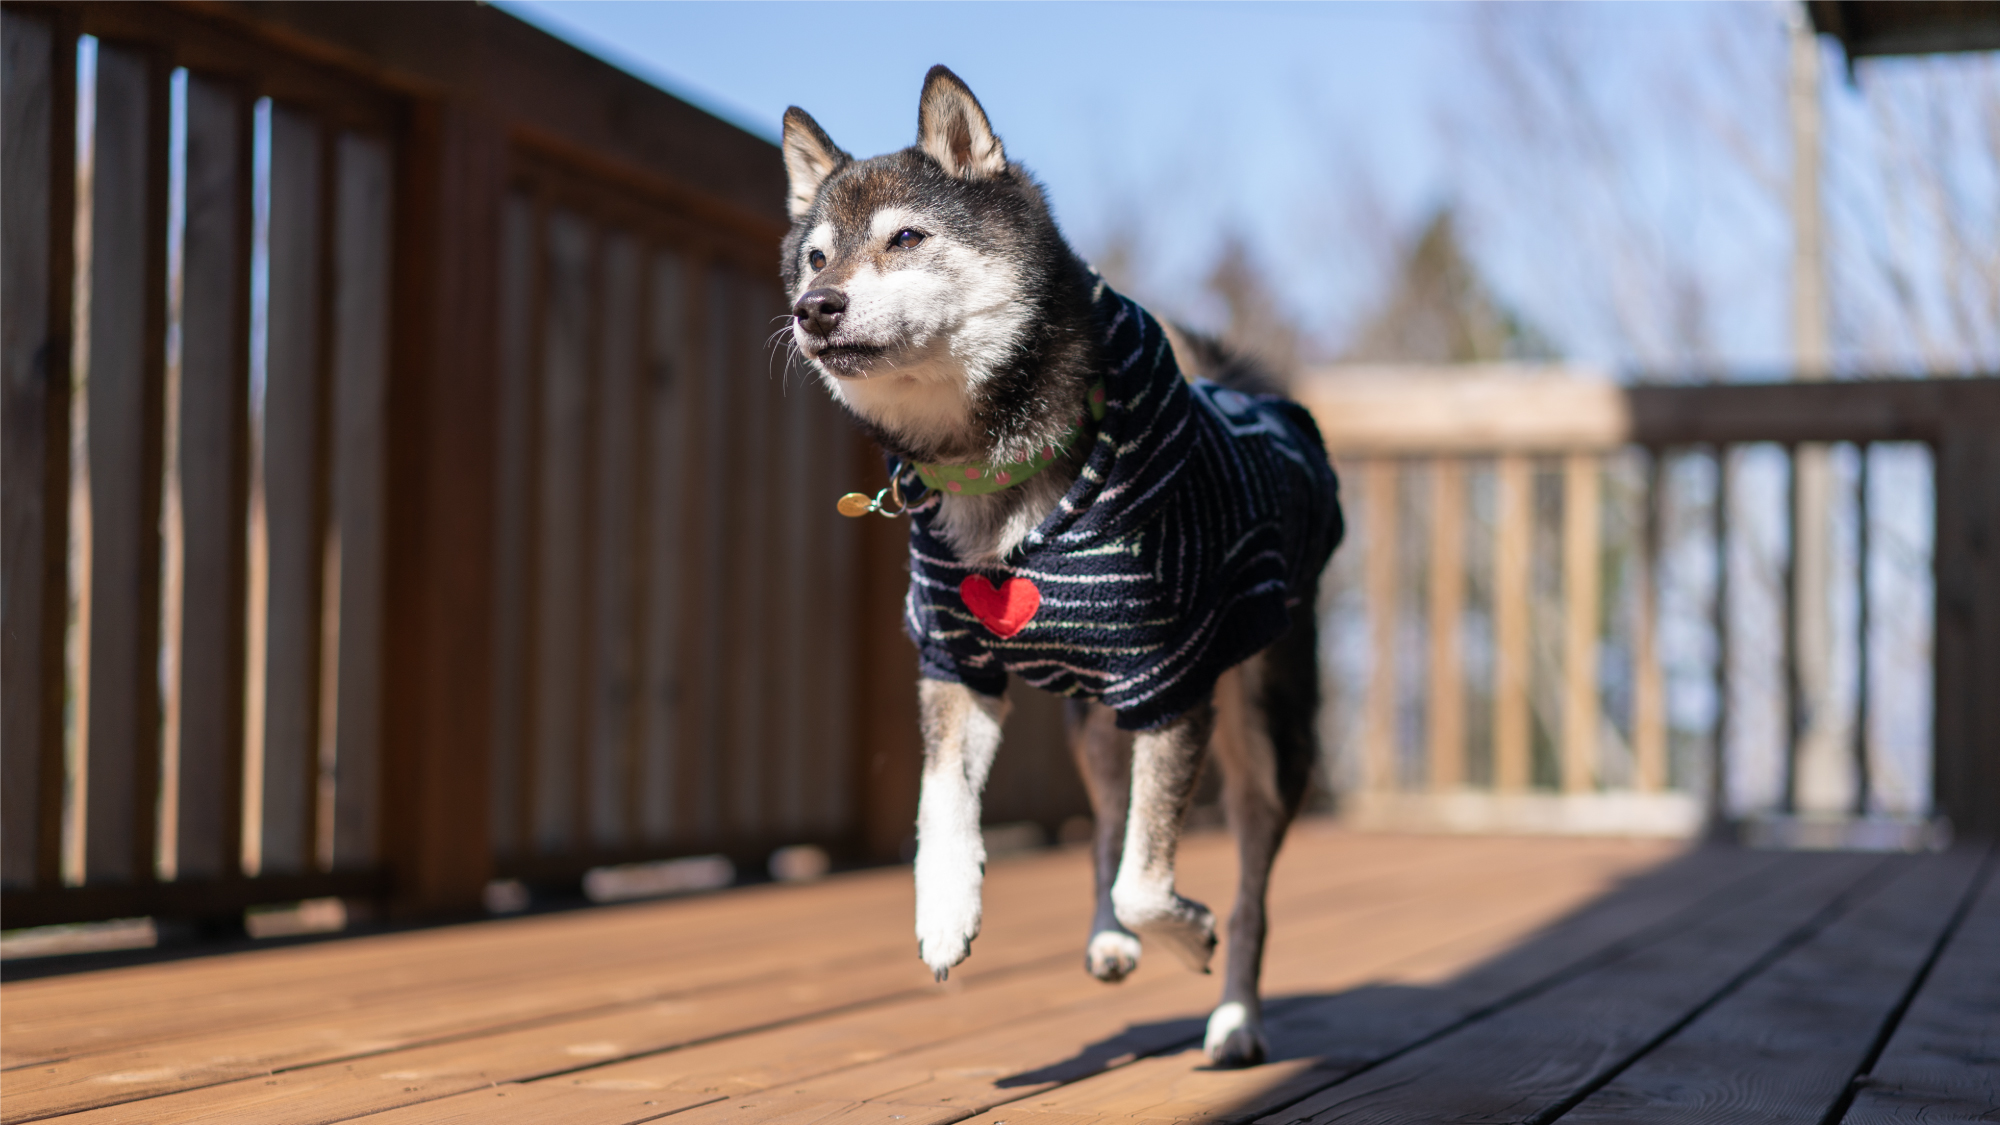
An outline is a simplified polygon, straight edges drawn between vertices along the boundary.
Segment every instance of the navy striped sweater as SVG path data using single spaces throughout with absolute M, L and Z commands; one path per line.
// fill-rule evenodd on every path
M 1059 505 L 1000 567 L 968 568 L 929 526 L 939 504 L 908 471 L 902 479 L 911 504 L 911 581 L 905 607 L 905 628 L 919 647 L 923 675 L 998 696 L 1010 672 L 1039 689 L 1109 704 L 1123 729 L 1146 729 L 1166 723 L 1207 698 L 1221 673 L 1271 644 L 1287 629 L 1292 607 L 1311 604 L 1318 578 L 1343 534 L 1336 479 L 1311 416 L 1295 403 L 1183 379 L 1161 328 L 1143 309 L 1099 283 L 1096 308 L 1106 344 L 1105 413 L 1086 465 Z

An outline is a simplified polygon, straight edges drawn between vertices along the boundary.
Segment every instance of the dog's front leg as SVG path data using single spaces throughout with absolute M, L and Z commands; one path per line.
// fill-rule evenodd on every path
M 917 827 L 918 849 L 915 863 L 916 927 L 920 956 L 942 983 L 950 968 L 966 958 L 981 921 L 981 893 L 985 855 L 980 828 L 980 796 L 1000 740 L 1007 704 L 1005 698 L 984 696 L 959 684 L 924 679 L 919 686 L 921 721 L 925 752 Z
M 1112 895 L 1118 921 L 1146 941 L 1164 943 L 1188 968 L 1205 973 L 1216 946 L 1215 923 L 1210 909 L 1175 892 L 1175 849 L 1215 719 L 1212 705 L 1205 702 L 1164 727 L 1140 733 L 1134 739 L 1131 791 L 1124 846 Z

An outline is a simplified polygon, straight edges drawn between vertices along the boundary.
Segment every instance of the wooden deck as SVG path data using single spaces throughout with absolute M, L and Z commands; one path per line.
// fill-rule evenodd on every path
M 614 1125 L 670 1116 L 683 1125 L 1084 1125 L 1098 1122 L 1775 1121 L 1990 1121 L 2000 1116 L 2000 890 L 1986 849 L 1917 856 L 1762 853 L 1613 840 L 1364 836 L 1313 823 L 1298 830 L 1278 868 L 1267 982 L 1275 1062 L 1240 1072 L 1207 1071 L 1194 1049 L 1216 982 L 1155 961 L 1119 987 L 1091 981 L 1080 968 L 1088 912 L 1086 856 L 1072 849 L 995 862 L 989 877 L 985 932 L 947 986 L 933 986 L 914 954 L 907 868 L 683 900 L 538 916 L 20 981 L 4 987 L 4 1121 L 491 1123 Z M 1210 834 L 1185 846 L 1183 888 L 1213 904 L 1227 903 L 1233 882 L 1228 841 Z

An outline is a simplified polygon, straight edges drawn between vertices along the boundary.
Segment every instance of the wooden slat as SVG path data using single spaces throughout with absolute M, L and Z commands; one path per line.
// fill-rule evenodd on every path
M 644 378 L 641 385 L 640 438 L 644 479 L 642 521 L 644 612 L 640 635 L 638 837 L 649 845 L 663 845 L 678 828 L 679 763 L 685 752 L 682 651 L 686 601 L 684 524 L 697 468 L 688 458 L 689 384 L 695 368 L 688 342 L 688 290 L 684 257 L 672 250 L 654 252 L 648 264 Z
M 1606 1069 L 1632 1056 L 1723 989 L 1758 958 L 1817 928 L 1830 906 L 1882 861 L 1872 858 L 1840 857 L 1805 868 L 1787 883 L 1765 885 L 1764 892 L 1665 937 L 1638 952 L 1571 976 L 1530 998 L 1316 1094 L 1270 1119 L 1271 1123 L 1361 1121 L 1434 1122 L 1443 1118 L 1529 1120 L 1552 1112 Z
M 1364 581 L 1370 608 L 1370 665 L 1363 745 L 1364 787 L 1382 792 L 1399 788 L 1398 769 L 1396 643 L 1399 608 L 1397 559 L 1399 532 L 1398 508 L 1400 465 L 1393 460 L 1379 459 L 1367 462 L 1363 482 L 1365 533 Z
M 774 712 L 771 736 L 771 835 L 784 839 L 804 839 L 813 830 L 807 814 L 808 754 L 806 730 L 823 724 L 824 695 L 813 691 L 817 666 L 832 662 L 810 660 L 810 653 L 832 651 L 825 610 L 834 599 L 819 595 L 821 590 L 846 588 L 828 585 L 820 569 L 831 561 L 828 551 L 816 548 L 827 494 L 821 491 L 825 461 L 818 440 L 814 398 L 824 393 L 819 387 L 793 377 L 787 361 L 788 325 L 773 344 L 772 324 L 785 325 L 788 318 L 770 319 L 768 314 L 785 309 L 782 294 L 767 285 L 756 305 L 766 313 L 760 353 L 767 399 L 776 407 L 777 423 L 773 430 L 773 458 L 777 479 L 772 561 L 766 580 L 774 593 L 766 660 L 776 668 L 781 697 L 795 702 Z M 842 747 L 826 748 L 837 756 Z
M 174 638 L 176 681 L 165 735 L 176 743 L 175 871 L 178 879 L 224 878 L 236 874 L 240 864 L 244 703 L 245 510 L 248 466 L 250 204 L 249 103 L 237 88 L 199 75 L 189 75 L 186 96 L 186 215 L 182 255 L 181 344 L 175 466 L 180 516 L 180 604 L 173 609 L 180 629 Z
M 1714 586 L 1710 613 L 1715 642 L 1714 686 L 1716 705 L 1713 727 L 1710 733 L 1705 802 L 1710 830 L 1720 829 L 1728 818 L 1728 770 L 1727 751 L 1731 722 L 1732 646 L 1729 627 L 1731 524 L 1730 512 L 1733 495 L 1732 451 L 1726 446 L 1714 446 L 1711 451 L 1715 481 L 1710 513 L 1714 558 Z
M 55 884 L 59 875 L 62 785 L 63 636 L 66 623 L 70 450 L 70 309 L 74 197 L 75 46 L 63 25 L 9 8 L 0 19 L 0 222 L 0 592 L 6 625 L 0 639 L 0 879 L 8 888 Z
M 1836 502 L 1832 448 L 1815 442 L 1791 450 L 1793 506 L 1790 514 L 1791 528 L 1792 617 L 1788 631 L 1795 638 L 1788 662 L 1793 669 L 1793 753 L 1797 807 L 1815 812 L 1838 815 L 1850 807 L 1854 785 L 1849 771 L 1850 759 L 1838 736 L 1842 720 L 1835 707 L 1834 660 L 1835 656 L 1833 508 Z
M 862 676 L 874 674 L 860 663 L 863 642 L 857 625 L 859 598 L 825 598 L 821 620 L 832 659 L 811 663 L 806 672 L 809 693 L 819 694 L 813 713 L 821 717 L 806 748 L 808 789 L 816 831 L 828 838 L 854 838 L 859 812 L 850 791 L 859 752 L 870 749 L 853 744 L 854 709 Z M 858 586 L 864 531 L 817 496 L 808 509 L 819 517 L 815 553 L 824 560 L 824 589 L 853 590 Z M 821 464 L 831 467 L 830 479 L 869 445 L 831 400 L 821 399 L 817 380 L 802 372 L 798 376 L 802 393 L 812 398 Z
M 509 860 L 526 850 L 523 810 L 528 789 L 527 686 L 533 495 L 534 442 L 533 327 L 535 322 L 536 214 L 532 200 L 518 193 L 508 195 L 503 209 L 500 260 L 500 299 L 496 377 L 497 457 L 493 468 L 495 500 L 493 640 L 494 716 L 491 749 L 491 844 L 497 859 Z
M 581 843 L 577 822 L 583 723 L 583 685 L 589 682 L 585 644 L 586 608 L 589 604 L 587 552 L 591 513 L 588 494 L 591 413 L 592 234 L 584 219 L 568 211 L 554 211 L 547 220 L 538 430 L 540 462 L 537 489 L 535 624 L 530 659 L 533 715 L 530 788 L 533 811 L 532 850 L 539 854 L 555 854 Z
M 714 842 L 724 824 L 720 814 L 725 800 L 722 741 L 726 734 L 722 692 L 726 648 L 729 541 L 726 498 L 715 489 L 702 490 L 690 506 L 688 534 L 698 550 L 690 556 L 687 578 L 692 613 L 684 665 L 688 670 L 689 735 L 682 767 L 680 817 L 690 841 Z M 732 405 L 731 330 L 735 293 L 732 275 L 724 266 L 709 264 L 704 273 L 698 317 L 701 325 L 702 359 L 698 381 L 698 439 L 689 442 L 697 466 L 728 455 Z
M 1532 546 L 1531 464 L 1524 455 L 1505 455 L 1496 461 L 1496 530 L 1494 548 L 1495 667 L 1494 672 L 1494 785 L 1501 792 L 1525 791 L 1530 781 L 1529 679 L 1529 589 Z
M 1849 811 L 1856 817 L 1868 815 L 1873 801 L 1874 773 L 1870 752 L 1872 717 L 1872 632 L 1870 575 L 1872 536 L 1871 532 L 1870 475 L 1871 447 L 1864 443 L 1856 446 L 1855 520 L 1856 530 L 1855 555 L 1856 658 L 1853 720 L 1850 735 L 1850 754 L 1856 785 Z
M 164 373 L 166 175 L 166 72 L 144 53 L 103 42 L 98 49 L 92 204 L 89 361 L 86 378 L 89 517 L 88 587 L 79 601 L 78 626 L 87 636 L 87 683 L 79 693 L 79 740 L 85 748 L 84 869 L 90 883 L 139 881 L 152 878 L 158 752 L 159 505 Z
M 1804 512 L 1805 492 L 1800 463 L 1801 448 L 1786 449 L 1788 463 L 1786 497 L 1787 540 L 1780 568 L 1780 694 L 1784 741 L 1781 748 L 1782 776 L 1778 811 L 1789 814 L 1799 810 L 1801 744 L 1805 741 L 1808 694 L 1802 673 L 1800 614 L 1801 602 L 1801 531 L 1807 520 Z
M 391 154 L 381 139 L 348 133 L 338 138 L 335 210 L 335 296 L 332 350 L 333 459 L 331 509 L 338 543 L 337 646 L 331 656 L 332 697 L 321 703 L 334 728 L 323 746 L 333 754 L 331 823 L 321 828 L 327 847 L 320 860 L 329 869 L 363 868 L 377 861 L 380 832 L 380 743 L 385 543 L 384 513 L 390 274 Z
M 630 774 L 633 755 L 637 592 L 635 588 L 636 426 L 638 416 L 639 249 L 628 232 L 608 232 L 604 238 L 597 266 L 602 278 L 597 312 L 595 360 L 597 366 L 595 414 L 588 484 L 594 516 L 590 616 L 591 675 L 586 700 L 587 737 L 579 750 L 585 766 L 585 843 L 610 850 L 629 841 L 628 814 L 635 778 Z
M 1562 1119 L 1582 1123 L 1630 1121 L 1635 1105 L 1661 1119 L 1696 1113 L 1724 1120 L 1819 1123 L 1844 1092 L 1980 872 L 1982 855 L 1963 852 L 1912 861 L 1888 884 L 1730 994 L 1581 1103 Z
M 1465 712 L 1462 631 L 1466 581 L 1464 538 L 1467 517 L 1464 466 L 1458 459 L 1444 458 L 1431 463 L 1429 570 L 1429 664 L 1428 687 L 1429 787 L 1435 791 L 1453 790 L 1465 784 Z
M 1600 458 L 1589 454 L 1571 454 L 1564 460 L 1563 524 L 1563 606 L 1565 638 L 1563 668 L 1563 719 L 1560 759 L 1560 786 L 1565 793 L 1588 792 L 1602 776 L 1597 758 L 1599 713 L 1598 668 L 1600 614 Z
M 758 839 L 768 831 L 767 803 L 773 782 L 768 655 L 772 595 L 769 574 L 778 507 L 765 500 L 787 484 L 773 472 L 776 455 L 773 438 L 776 399 L 765 373 L 764 326 L 770 312 L 765 281 L 739 276 L 729 327 L 733 375 L 732 445 L 723 463 L 733 480 L 732 494 L 750 502 L 728 502 L 730 537 L 729 662 L 725 667 L 725 695 L 728 700 L 730 736 L 725 740 L 728 830 L 736 840 Z
M 1935 810 L 1949 817 L 1956 831 L 1969 838 L 2000 838 L 2000 743 L 2000 694 L 1990 687 L 2000 681 L 2000 552 L 1993 545 L 2000 542 L 2000 428 L 1969 419 L 1948 431 L 1935 448 L 1936 511 L 1934 561 L 1935 577 L 1933 787 Z
M 2000 976 L 1992 968 L 2000 962 L 2000 883 L 1989 868 L 1976 898 L 1943 949 L 1859 1087 L 1844 1125 L 1903 1125 L 1910 1122 L 1977 1121 L 2000 1107 L 2000 1069 L 1992 1065 L 2000 1046 Z
M 1664 450 L 1649 450 L 1643 484 L 1640 538 L 1633 579 L 1637 594 L 1636 617 L 1633 636 L 1634 668 L 1632 731 L 1634 762 L 1634 787 L 1643 792 L 1664 790 L 1667 780 L 1667 751 L 1664 679 L 1659 650 L 1660 545 L 1664 479 Z
M 324 550 L 323 459 L 325 424 L 323 309 L 324 146 L 319 124 L 300 111 L 275 103 L 269 112 L 269 286 L 265 378 L 257 459 L 260 478 L 253 490 L 253 578 L 262 561 L 262 629 L 252 628 L 250 658 L 262 671 L 260 701 L 253 694 L 250 766 L 257 776 L 255 814 L 248 826 L 255 847 L 244 864 L 258 873 L 283 874 L 307 870 L 312 858 L 319 753 L 319 703 Z

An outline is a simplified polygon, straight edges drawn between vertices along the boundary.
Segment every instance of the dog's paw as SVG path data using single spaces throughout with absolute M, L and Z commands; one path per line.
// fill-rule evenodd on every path
M 1214 915 L 1205 905 L 1172 892 L 1136 901 L 1115 898 L 1115 910 L 1119 922 L 1147 942 L 1164 944 L 1192 972 L 1209 973 L 1209 964 L 1217 945 Z
M 1228 1068 L 1253 1066 L 1263 1063 L 1268 1053 L 1260 1018 L 1241 1002 L 1229 1001 L 1218 1006 L 1208 1019 L 1203 1051 L 1213 1066 Z
M 918 867 L 916 929 L 920 957 L 931 969 L 937 982 L 945 981 L 950 969 L 966 959 L 981 927 L 981 883 L 978 866 L 972 866 L 970 871 L 927 869 L 920 858 Z
M 1139 963 L 1141 948 L 1140 940 L 1130 933 L 1114 930 L 1104 930 L 1093 934 L 1087 947 L 1086 966 L 1091 975 L 1106 983 L 1117 983 L 1135 971 Z

